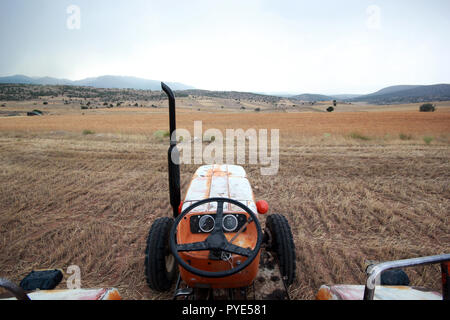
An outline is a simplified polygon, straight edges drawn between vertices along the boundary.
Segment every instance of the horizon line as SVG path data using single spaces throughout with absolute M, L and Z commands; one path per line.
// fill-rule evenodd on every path
M 17 76 L 21 76 L 26 77 L 32 79 L 40 79 L 49 78 L 59 80 L 65 80 L 75 82 L 90 79 L 95 79 L 103 77 L 110 77 L 133 78 L 141 80 L 162 82 L 179 84 L 193 88 L 188 89 L 178 90 L 174 91 L 194 90 L 198 90 L 222 92 L 246 92 L 250 93 L 267 95 L 278 96 L 287 95 L 291 96 L 304 95 L 320 95 L 332 97 L 342 95 L 350 95 L 361 96 L 371 94 L 386 88 L 398 86 L 429 86 L 446 84 L 450 84 L 450 83 L 417 84 L 393 84 L 385 86 L 373 92 L 367 93 L 335 93 L 331 94 L 321 93 L 316 93 L 304 92 L 300 93 L 291 91 L 261 91 L 255 90 L 251 91 L 247 90 L 243 91 L 235 90 L 203 89 L 194 87 L 185 83 L 177 81 L 158 80 L 126 75 L 120 75 L 108 74 L 83 78 L 75 80 L 70 79 L 65 77 L 61 78 L 52 76 L 31 76 L 23 74 L 17 73 L 16 74 L 4 75 L 0 75 L 0 78 L 12 77 Z M 123 88 L 103 88 L 106 89 L 125 89 Z M 149 89 L 135 89 L 138 90 L 151 90 Z

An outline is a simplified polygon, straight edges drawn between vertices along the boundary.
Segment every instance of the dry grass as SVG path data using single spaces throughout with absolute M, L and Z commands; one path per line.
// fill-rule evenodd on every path
M 419 135 L 438 135 L 450 133 L 450 112 L 421 113 L 417 112 L 377 112 L 369 113 L 365 112 L 327 113 L 253 113 L 249 115 L 238 113 L 193 113 L 186 110 L 180 110 L 177 120 L 177 126 L 193 131 L 193 122 L 202 120 L 204 129 L 215 128 L 222 130 L 230 128 L 280 129 L 280 133 L 283 137 L 296 139 L 300 136 L 317 136 L 325 133 L 341 135 L 350 134 L 354 132 L 370 136 L 379 136 L 404 134 Z M 0 118 L 0 131 L 21 131 L 34 132 L 65 131 L 80 133 L 84 130 L 91 130 L 95 132 L 108 133 L 139 134 L 151 135 L 158 130 L 167 130 L 168 118 L 167 111 L 153 112 L 135 112 L 115 110 L 104 114 L 94 113 L 86 115 L 57 115 L 41 117 L 18 117 Z
M 274 178 L 261 176 L 258 166 L 245 166 L 257 198 L 268 200 L 272 213 L 282 213 L 287 216 L 294 234 L 297 253 L 297 279 L 290 290 L 294 299 L 312 299 L 322 283 L 363 283 L 364 259 L 388 260 L 449 252 L 450 172 L 450 113 L 421 114 L 417 113 L 378 112 L 371 113 L 301 114 L 295 116 L 284 114 L 254 114 L 250 119 L 235 114 L 179 113 L 179 126 L 191 129 L 193 120 L 204 120 L 204 127 L 233 128 L 281 128 L 280 171 Z M 167 171 L 167 144 L 153 137 L 154 130 L 166 130 L 167 116 L 163 114 L 141 115 L 137 116 L 113 113 L 106 115 L 70 116 L 0 119 L 0 275 L 18 282 L 32 269 L 59 268 L 66 270 L 69 265 L 75 264 L 81 267 L 83 287 L 116 286 L 126 299 L 160 299 L 168 296 L 154 294 L 146 285 L 144 274 L 144 252 L 147 233 L 155 218 L 169 215 Z M 412 283 L 440 290 L 438 267 L 408 269 Z M 184 194 L 196 166 L 185 164 L 182 168 L 182 190 Z M 368 141 L 351 138 L 352 131 L 371 137 Z M 436 138 L 428 145 L 422 140 L 426 134 Z M 400 134 L 411 135 L 410 139 L 401 139 Z M 83 130 L 92 130 L 93 134 L 83 135 Z

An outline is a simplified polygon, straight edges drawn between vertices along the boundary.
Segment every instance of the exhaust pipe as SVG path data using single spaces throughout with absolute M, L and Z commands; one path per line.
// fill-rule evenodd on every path
M 170 201 L 173 211 L 173 215 L 175 219 L 179 214 L 179 206 L 181 202 L 180 179 L 179 154 L 177 147 L 177 143 L 175 135 L 173 135 L 176 129 L 175 97 L 171 89 L 167 85 L 162 82 L 161 85 L 162 89 L 168 97 L 169 103 L 169 111 L 170 133 L 170 146 L 168 152 L 168 159 L 169 181 Z M 175 160 L 175 164 L 173 160 Z

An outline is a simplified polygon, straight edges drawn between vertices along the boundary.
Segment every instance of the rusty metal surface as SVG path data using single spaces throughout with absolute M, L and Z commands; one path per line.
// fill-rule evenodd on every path
M 214 300 L 225 300 L 229 299 L 234 300 L 285 300 L 290 298 L 282 279 L 278 264 L 274 256 L 263 248 L 261 251 L 261 255 L 258 273 L 252 285 L 243 288 L 225 289 L 196 288 L 192 289 L 188 288 L 186 284 L 180 277 L 178 280 L 174 299 L 205 300 L 213 299 Z
M 425 288 L 404 286 L 376 286 L 374 297 L 374 300 L 442 300 L 442 296 L 440 293 L 429 290 Z M 317 294 L 316 299 L 321 300 L 363 300 L 365 286 L 361 285 L 331 285 L 333 286 L 322 285 Z
M 117 289 L 113 288 L 103 288 L 99 289 L 78 289 L 56 290 L 39 290 L 28 294 L 29 300 L 121 300 L 121 297 Z M 16 298 L 8 298 L 7 300 L 16 300 Z
M 239 201 L 248 207 L 257 215 L 257 210 L 251 186 L 247 178 L 245 171 L 241 166 L 231 165 L 206 165 L 198 168 L 192 179 L 184 200 L 182 210 L 198 201 L 214 197 L 219 197 L 228 198 Z M 196 208 L 191 212 L 215 212 L 217 203 L 210 203 Z M 240 208 L 231 204 L 226 204 L 225 211 L 230 213 L 235 212 L 243 212 Z
M 274 256 L 269 252 L 262 249 L 260 263 L 258 274 L 254 282 L 254 300 L 284 300 L 289 299 L 288 293 L 285 287 L 280 271 L 279 266 Z
M 241 166 L 233 165 L 206 165 L 198 168 L 192 179 L 184 200 L 182 210 L 199 201 L 214 197 L 218 197 L 229 198 L 240 202 L 248 207 L 258 216 L 258 213 L 252 189 L 247 177 L 245 170 Z M 193 299 L 205 299 L 210 296 L 216 299 L 228 299 L 230 298 L 238 300 L 273 300 L 288 299 L 287 291 L 280 273 L 279 267 L 274 257 L 262 247 L 259 268 L 253 284 L 246 288 L 228 289 L 204 289 L 196 288 L 191 296 L 184 298 Z M 215 212 L 217 203 L 210 203 L 196 208 L 190 212 L 204 213 Z M 225 204 L 224 211 L 228 213 L 241 213 L 242 209 L 231 204 Z M 180 285 L 181 290 L 185 289 L 186 284 L 182 281 Z

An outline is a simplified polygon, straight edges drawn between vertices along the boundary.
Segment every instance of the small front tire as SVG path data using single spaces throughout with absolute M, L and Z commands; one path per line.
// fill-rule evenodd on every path
M 171 288 L 176 276 L 177 270 L 177 264 L 170 250 L 169 243 L 169 232 L 175 220 L 166 217 L 155 220 L 150 230 L 147 240 L 147 244 L 145 254 L 145 271 L 147 283 L 151 289 L 161 292 L 166 292 Z
M 286 285 L 291 285 L 295 278 L 296 262 L 295 247 L 291 230 L 288 221 L 283 215 L 277 214 L 268 215 L 266 222 L 268 245 L 268 250 L 275 253 L 278 259 L 281 274 L 285 279 Z

